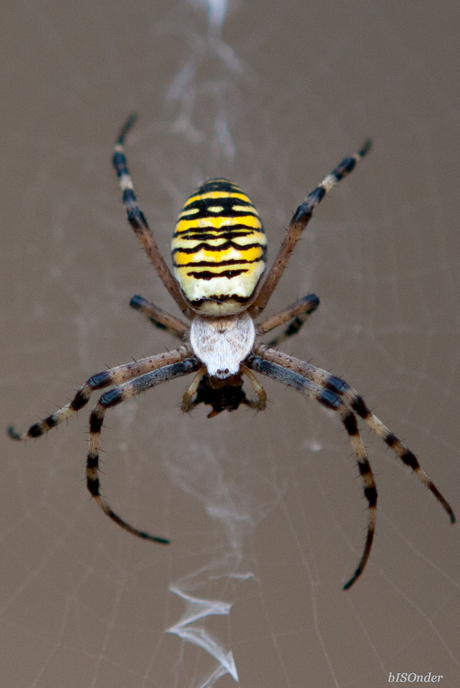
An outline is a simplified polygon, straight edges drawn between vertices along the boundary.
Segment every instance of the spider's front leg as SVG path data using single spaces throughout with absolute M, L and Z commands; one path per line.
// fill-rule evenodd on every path
M 164 366 L 182 360 L 191 354 L 191 350 L 187 347 L 181 347 L 173 351 L 148 357 L 95 374 L 78 389 L 73 399 L 69 403 L 41 421 L 32 425 L 26 432 L 18 433 L 12 425 L 8 429 L 8 434 L 12 439 L 23 441 L 41 436 L 67 419 L 76 412 L 85 407 L 94 391 L 114 385 L 120 385 L 136 377 Z
M 429 489 L 446 512 L 452 524 L 456 521 L 455 515 L 452 508 L 423 469 L 414 453 L 389 430 L 376 415 L 371 412 L 361 395 L 346 382 L 342 379 L 330 373 L 315 366 L 278 351 L 260 344 L 256 351 L 265 359 L 282 366 L 305 377 L 314 384 L 330 393 L 338 395 L 356 416 L 362 418 L 374 433 L 380 437 L 402 462 L 405 465 L 411 468 L 424 485 Z
M 177 362 L 165 366 L 136 378 L 105 393 L 101 397 L 90 415 L 90 429 L 89 450 L 87 458 L 87 488 L 105 514 L 121 527 L 135 536 L 162 544 L 168 544 L 169 540 L 149 534 L 132 526 L 115 513 L 100 493 L 99 468 L 99 445 L 101 431 L 106 411 L 135 396 L 162 383 L 195 372 L 203 365 L 192 355 Z
M 363 484 L 364 495 L 368 503 L 368 525 L 365 546 L 359 563 L 351 579 L 345 584 L 344 589 L 349 589 L 362 574 L 369 558 L 374 538 L 375 530 L 377 499 L 377 490 L 373 474 L 358 428 L 355 413 L 350 410 L 337 393 L 322 386 L 312 379 L 312 375 L 302 375 L 299 371 L 295 371 L 282 364 L 276 363 L 269 360 L 271 352 L 279 354 L 278 361 L 282 359 L 298 360 L 262 345 L 256 348 L 262 355 L 253 355 L 247 358 L 246 364 L 250 368 L 297 390 L 309 398 L 316 400 L 323 406 L 338 413 L 347 432 L 356 458 L 359 471 Z
M 71 402 L 42 421 L 31 426 L 27 432 L 17 433 L 12 426 L 7 430 L 12 439 L 21 440 L 41 436 L 87 404 L 93 391 L 114 385 L 115 387 L 101 396 L 90 416 L 90 431 L 89 450 L 87 458 L 87 488 L 103 511 L 114 521 L 124 529 L 139 537 L 166 544 L 168 540 L 154 536 L 133 527 L 118 516 L 101 496 L 98 472 L 99 458 L 99 441 L 106 410 L 115 406 L 161 383 L 193 372 L 200 368 L 201 364 L 187 345 L 175 350 L 142 359 L 94 375 L 79 389 Z
M 246 364 L 251 368 L 298 390 L 307 396 L 315 399 L 322 405 L 338 412 L 349 436 L 358 464 L 359 471 L 363 481 L 364 493 L 369 505 L 369 514 L 368 531 L 364 551 L 356 571 L 343 589 L 349 589 L 362 573 L 369 557 L 374 534 L 377 493 L 373 476 L 360 436 L 357 425 L 357 417 L 362 418 L 367 424 L 387 445 L 406 466 L 410 467 L 423 483 L 433 494 L 449 516 L 451 523 L 455 523 L 455 515 L 450 505 L 420 465 L 416 457 L 369 409 L 361 396 L 342 379 L 310 364 L 264 345 L 257 345 L 254 354 L 248 357 Z

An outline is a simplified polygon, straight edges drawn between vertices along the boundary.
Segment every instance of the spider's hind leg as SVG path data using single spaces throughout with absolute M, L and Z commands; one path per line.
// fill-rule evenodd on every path
M 286 309 L 277 313 L 264 321 L 257 326 L 257 334 L 262 335 L 287 322 L 288 324 L 284 331 L 270 341 L 267 345 L 271 347 L 277 347 L 281 342 L 298 333 L 311 314 L 319 307 L 319 298 L 314 294 L 310 294 L 297 301 Z
M 182 340 L 186 339 L 189 327 L 179 319 L 138 295 L 134 295 L 130 301 L 130 306 L 142 314 L 155 326 Z
M 188 316 L 191 314 L 190 308 L 185 300 L 175 279 L 159 250 L 144 213 L 140 210 L 134 190 L 133 182 L 129 171 L 125 154 L 125 140 L 128 133 L 132 128 L 137 119 L 137 114 L 133 113 L 126 121 L 121 130 L 116 142 L 112 159 L 122 193 L 123 204 L 126 210 L 128 220 L 156 271 L 168 291 L 184 314 Z
M 293 216 L 275 261 L 256 298 L 248 309 L 251 316 L 257 317 L 265 308 L 288 263 L 291 254 L 312 216 L 313 211 L 331 189 L 351 172 L 359 161 L 367 154 L 371 146 L 371 141 L 367 139 L 360 151 L 351 156 L 346 158 L 328 175 L 322 181 L 307 197 L 305 201 L 298 207 Z

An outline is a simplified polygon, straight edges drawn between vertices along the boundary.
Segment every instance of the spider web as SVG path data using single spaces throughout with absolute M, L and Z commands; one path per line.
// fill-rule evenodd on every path
M 264 218 L 273 258 L 293 210 L 320 179 L 371 135 L 375 150 L 319 207 L 269 306 L 272 313 L 313 290 L 321 298 L 320 310 L 284 350 L 341 375 L 362 393 L 373 410 L 412 449 L 459 516 L 458 362 L 459 282 L 457 155 L 459 135 L 457 3 L 405 3 L 333 2 L 248 3 L 219 1 L 49 2 L 38 0 L 5 6 L 2 26 L 3 66 L 2 341 L 2 422 L 23 428 L 65 402 L 90 375 L 109 366 L 176 346 L 170 337 L 150 327 L 127 305 L 134 292 L 176 312 L 127 226 L 109 159 L 115 133 L 133 108 L 141 115 L 126 148 L 138 195 L 164 255 L 168 256 L 171 229 L 184 200 L 201 180 L 222 174 L 243 186 Z M 385 686 L 391 675 L 440 676 L 443 687 L 460 685 L 459 526 L 451 527 L 438 504 L 369 432 L 362 430 L 379 489 L 377 537 L 365 574 L 349 593 L 341 590 L 359 560 L 365 536 L 366 509 L 350 446 L 337 418 L 271 381 L 264 382 L 270 399 L 268 412 L 256 415 L 246 409 L 209 420 L 203 407 L 184 417 L 177 407 L 185 386 L 182 379 L 112 410 L 103 429 L 102 489 L 110 504 L 132 524 L 173 540 L 169 548 L 150 546 L 117 529 L 89 500 L 84 483 L 87 412 L 42 440 L 21 446 L 2 438 L 1 621 L 0 684 L 15 687 L 205 688 L 233 686 L 363 688 Z

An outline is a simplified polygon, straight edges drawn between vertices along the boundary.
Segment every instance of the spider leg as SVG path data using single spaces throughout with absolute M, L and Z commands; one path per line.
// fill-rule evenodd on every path
M 204 375 L 206 375 L 206 368 L 204 365 L 198 372 L 184 393 L 181 405 L 181 409 L 184 413 L 188 413 L 196 407 L 197 402 L 192 402 L 192 398 L 196 393 L 198 389 L 200 383 Z
M 267 395 L 264 389 L 250 369 L 246 365 L 242 365 L 241 370 L 249 379 L 253 389 L 258 397 L 258 401 L 254 401 L 248 400 L 245 402 L 252 408 L 259 410 L 266 410 Z
M 347 404 L 355 413 L 365 421 L 368 425 L 395 453 L 398 457 L 405 465 L 410 467 L 419 478 L 433 494 L 443 507 L 448 515 L 452 524 L 456 522 L 456 518 L 452 508 L 421 466 L 417 458 L 382 422 L 378 417 L 373 414 L 367 406 L 363 398 L 357 392 L 341 379 L 331 375 L 329 383 L 330 389 L 336 384 L 340 389 L 340 393 Z
M 182 340 L 186 338 L 189 328 L 189 326 L 176 317 L 156 306 L 142 297 L 135 294 L 130 301 L 130 306 L 141 313 L 155 326 Z
M 190 317 L 191 311 L 184 298 L 177 283 L 165 261 L 161 255 L 145 216 L 139 208 L 135 194 L 132 179 L 128 170 L 124 149 L 125 138 L 137 119 L 137 114 L 133 113 L 127 120 L 120 131 L 114 150 L 112 161 L 119 180 L 119 186 L 123 193 L 123 204 L 126 210 L 129 223 L 136 234 L 161 280 L 184 314 Z
M 360 561 L 351 579 L 345 584 L 344 589 L 349 589 L 361 575 L 368 561 L 372 546 L 375 530 L 377 495 L 377 491 L 373 474 L 358 428 L 355 413 L 350 410 L 338 394 L 315 383 L 307 377 L 283 366 L 256 355 L 252 355 L 246 359 L 246 365 L 256 371 L 295 389 L 309 398 L 314 399 L 325 407 L 338 413 L 347 432 L 356 458 L 360 475 L 362 479 L 364 495 L 368 503 L 368 524 L 366 541 Z
M 323 370 L 284 353 L 259 344 L 254 351 L 265 359 L 287 368 L 304 376 L 315 384 L 340 396 L 351 411 L 364 420 L 367 424 L 387 445 L 405 465 L 409 466 L 435 497 L 447 513 L 452 524 L 456 521 L 455 515 L 452 508 L 420 465 L 415 455 L 370 411 L 361 395 L 342 379 Z
M 310 220 L 314 209 L 331 189 L 351 172 L 355 166 L 367 153 L 371 146 L 371 141 L 367 140 L 359 152 L 350 157 L 346 158 L 329 174 L 321 182 L 307 197 L 305 201 L 297 208 L 290 223 L 287 233 L 282 243 L 277 257 L 257 297 L 249 309 L 250 314 L 255 317 L 263 311 L 280 278 L 286 267 L 291 254 L 304 229 Z
M 103 394 L 91 413 L 90 418 L 90 429 L 89 450 L 87 458 L 87 488 L 102 510 L 121 527 L 136 536 L 162 544 L 168 544 L 168 540 L 150 534 L 135 528 L 118 516 L 100 494 L 99 467 L 99 445 L 101 430 L 107 409 L 112 408 L 123 402 L 136 396 L 141 393 L 162 383 L 195 372 L 203 365 L 193 356 L 184 359 L 145 374 L 121 385 Z
M 113 385 L 119 385 L 141 375 L 171 364 L 182 361 L 191 355 L 191 350 L 187 347 L 180 347 L 179 349 L 145 358 L 112 368 L 94 375 L 77 391 L 72 401 L 40 422 L 34 424 L 26 431 L 22 433 L 15 432 L 13 425 L 8 428 L 8 434 L 12 439 L 24 441 L 30 438 L 39 437 L 68 418 L 87 404 L 93 391 Z
M 310 294 L 297 301 L 285 310 L 279 312 L 257 325 L 257 334 L 261 336 L 275 328 L 289 321 L 289 323 L 285 330 L 271 341 L 267 343 L 267 346 L 276 347 L 283 341 L 297 333 L 310 316 L 319 306 L 319 298 L 314 294 Z

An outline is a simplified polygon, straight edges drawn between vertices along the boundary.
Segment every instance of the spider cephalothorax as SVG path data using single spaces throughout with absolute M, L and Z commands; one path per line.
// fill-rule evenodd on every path
M 183 341 L 179 348 L 116 367 L 94 375 L 79 389 L 70 403 L 21 434 L 9 427 L 10 437 L 21 440 L 42 435 L 87 404 L 93 391 L 112 386 L 100 398 L 90 416 L 90 436 L 87 460 L 87 488 L 104 512 L 120 526 L 137 536 L 164 544 L 169 541 L 133 527 L 115 513 L 100 494 L 99 473 L 99 442 L 106 411 L 156 385 L 192 373 L 196 373 L 182 399 L 182 409 L 187 412 L 202 403 L 213 407 L 209 417 L 238 408 L 242 404 L 261 411 L 266 405 L 266 394 L 253 371 L 279 381 L 337 413 L 347 431 L 357 462 L 369 508 L 368 528 L 365 547 L 356 571 L 344 587 L 349 588 L 361 574 L 368 560 L 374 536 L 377 492 L 373 475 L 357 425 L 359 417 L 391 448 L 403 463 L 412 469 L 445 509 L 453 524 L 455 517 L 450 506 L 420 466 L 416 457 L 367 407 L 362 397 L 343 380 L 317 367 L 283 353 L 276 348 L 283 340 L 295 334 L 320 303 L 314 293 L 301 299 L 284 310 L 255 325 L 255 319 L 263 312 L 314 209 L 329 190 L 351 172 L 370 147 L 368 140 L 358 153 L 343 160 L 308 196 L 295 212 L 274 263 L 265 280 L 261 283 L 266 264 L 266 238 L 258 212 L 246 194 L 236 185 L 226 179 L 213 179 L 200 186 L 186 202 L 177 222 L 172 241 L 173 273 L 159 252 L 145 217 L 138 206 L 124 152 L 124 141 L 137 116 L 132 115 L 121 130 L 113 158 L 129 221 L 166 288 L 190 323 L 186 323 L 138 296 L 132 297 L 131 306 L 143 314 L 155 325 Z M 285 330 L 267 344 L 260 343 L 259 338 L 282 324 Z M 255 393 L 256 400 L 248 400 L 243 389 L 243 378 L 248 379 Z

